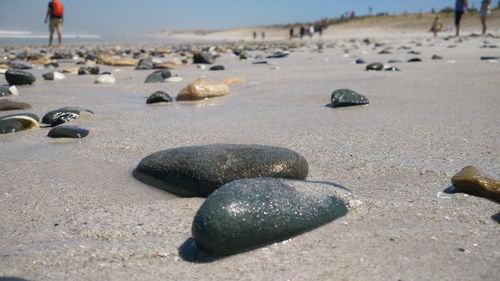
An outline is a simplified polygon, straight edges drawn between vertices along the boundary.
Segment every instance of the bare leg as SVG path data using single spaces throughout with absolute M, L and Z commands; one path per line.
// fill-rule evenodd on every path
M 52 47 L 53 37 L 53 31 L 50 31 L 49 39 L 49 43 L 48 47 L 51 48 Z
M 61 31 L 58 30 L 57 35 L 58 33 L 58 48 L 61 48 L 62 46 L 62 38 Z
M 460 31 L 460 25 L 456 25 L 456 35 L 458 38 Z
M 483 17 L 481 17 L 482 29 L 482 35 L 485 35 L 486 33 L 487 28 L 486 23 L 486 17 L 481 16 Z

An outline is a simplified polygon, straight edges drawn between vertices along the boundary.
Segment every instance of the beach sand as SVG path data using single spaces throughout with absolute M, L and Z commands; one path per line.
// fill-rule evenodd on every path
M 374 37 L 394 48 L 391 55 L 379 55 L 380 48 L 338 39 L 335 48 L 325 48 L 319 53 L 316 40 L 294 50 L 288 58 L 270 60 L 272 65 L 254 65 L 225 52 L 216 62 L 226 67 L 226 71 L 210 72 L 189 64 L 171 71 L 185 79 L 179 83 L 143 84 L 150 71 L 137 71 L 132 68 L 101 66 L 101 71 L 115 72 L 116 85 L 94 85 L 95 76 L 70 75 L 63 81 L 44 81 L 41 76 L 47 69 L 32 70 L 38 79 L 33 86 L 18 87 L 20 94 L 13 99 L 32 104 L 32 112 L 42 117 L 46 112 L 65 106 L 78 106 L 93 110 L 95 115 L 85 116 L 71 123 L 91 130 L 88 138 L 72 141 L 59 141 L 47 137 L 47 127 L 0 136 L 0 276 L 20 277 L 31 280 L 498 280 L 500 273 L 500 225 L 491 218 L 500 211 L 498 203 L 465 194 L 445 194 L 452 176 L 466 165 L 474 165 L 498 178 L 500 174 L 499 147 L 500 125 L 500 65 L 480 60 L 480 56 L 500 56 L 499 49 L 480 48 L 485 40 L 500 46 L 500 39 L 467 38 L 460 44 L 454 40 L 432 39 L 430 35 L 381 34 Z M 209 262 L 191 262 L 183 259 L 178 250 L 191 236 L 191 222 L 203 198 L 179 198 L 133 179 L 132 171 L 143 157 L 162 149 L 215 143 L 261 144 L 290 148 L 304 155 L 310 166 L 309 180 L 334 182 L 350 189 L 359 203 L 347 216 L 281 243 Z M 232 85 L 229 96 L 201 101 L 146 106 L 145 99 L 156 90 L 164 90 L 174 97 L 186 84 L 202 76 L 217 80 L 232 77 L 245 77 L 246 83 Z M 332 91 L 349 87 L 370 99 L 369 106 L 331 109 L 327 107 Z M 385 63 L 390 59 L 401 59 L 402 63 L 395 64 L 402 72 L 367 72 L 364 65 L 353 64 L 356 58 Z M 421 55 L 408 54 L 400 46 L 409 46 Z M 406 63 L 412 57 L 420 57 L 424 62 Z M 433 54 L 441 55 L 444 60 L 430 60 Z M 266 54 L 255 50 L 251 55 Z M 0 75 L 0 84 L 7 83 Z

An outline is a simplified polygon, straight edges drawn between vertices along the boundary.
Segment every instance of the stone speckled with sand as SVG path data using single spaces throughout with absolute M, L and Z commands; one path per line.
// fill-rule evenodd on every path
M 272 243 L 282 241 L 330 222 L 347 214 L 348 208 L 345 198 L 336 194 L 336 188 L 323 183 L 318 183 L 272 178 L 259 178 L 237 180 L 225 185 L 210 195 L 197 212 L 192 225 L 192 234 L 198 248 L 210 254 L 224 256 L 246 251 Z
M 369 103 L 368 99 L 364 96 L 352 90 L 348 89 L 340 89 L 334 91 L 331 96 L 331 102 L 328 106 L 333 108 L 336 107 L 341 107 L 358 105 L 362 105 L 369 104 Z

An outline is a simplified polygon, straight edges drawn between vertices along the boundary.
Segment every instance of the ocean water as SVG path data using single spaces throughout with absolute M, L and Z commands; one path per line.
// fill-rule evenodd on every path
M 63 45 L 73 45 L 86 44 L 93 45 L 114 43 L 119 44 L 134 44 L 138 45 L 155 44 L 172 44 L 196 41 L 204 41 L 200 39 L 186 38 L 181 38 L 172 36 L 166 37 L 158 37 L 142 34 L 103 35 L 74 32 L 63 32 Z M 48 43 L 49 32 L 13 31 L 0 29 L 0 46 L 16 46 L 20 45 L 29 46 L 46 46 Z M 57 35 L 54 35 L 54 44 L 57 44 Z

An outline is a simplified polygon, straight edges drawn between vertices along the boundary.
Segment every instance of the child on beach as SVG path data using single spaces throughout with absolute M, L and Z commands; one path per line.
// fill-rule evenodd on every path
M 486 33 L 487 28 L 486 21 L 488 16 L 491 15 L 491 7 L 490 9 L 491 0 L 483 0 L 481 4 L 480 11 L 480 17 L 482 25 L 482 35 L 485 35 Z
M 437 37 L 437 33 L 441 31 L 442 31 L 443 25 L 439 17 L 440 16 L 436 16 L 430 30 L 432 33 L 433 31 L 434 37 Z

